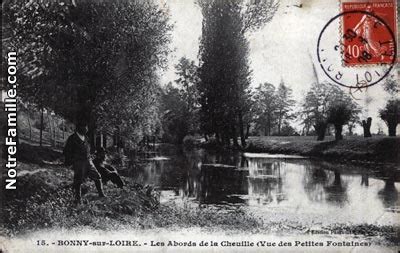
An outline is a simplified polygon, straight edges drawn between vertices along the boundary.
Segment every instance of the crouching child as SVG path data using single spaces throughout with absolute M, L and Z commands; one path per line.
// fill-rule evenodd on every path
M 105 185 L 110 181 L 120 188 L 123 188 L 124 184 L 120 176 L 115 168 L 107 163 L 107 157 L 106 152 L 104 148 L 99 148 L 96 153 L 96 157 L 93 162 L 97 170 L 100 174 L 102 179 L 103 184 Z

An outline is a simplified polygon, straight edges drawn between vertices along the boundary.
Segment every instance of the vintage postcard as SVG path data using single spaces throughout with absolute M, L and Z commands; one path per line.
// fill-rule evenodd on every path
M 379 252 L 400 252 L 400 89 L 398 1 L 394 0 L 2 0 L 2 17 L 1 110 L 0 253 L 49 252 Z

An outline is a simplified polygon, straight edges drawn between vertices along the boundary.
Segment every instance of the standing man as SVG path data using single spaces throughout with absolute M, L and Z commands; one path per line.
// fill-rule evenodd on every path
M 94 181 L 99 195 L 101 197 L 105 197 L 102 186 L 101 177 L 99 173 L 96 169 L 94 165 L 90 156 L 90 145 L 87 139 L 88 126 L 85 122 L 79 121 L 76 126 L 76 131 L 67 140 L 63 153 L 65 157 L 65 163 L 67 166 L 72 165 L 74 172 L 73 186 L 75 194 L 75 203 L 77 204 L 81 203 L 81 185 L 87 176 Z

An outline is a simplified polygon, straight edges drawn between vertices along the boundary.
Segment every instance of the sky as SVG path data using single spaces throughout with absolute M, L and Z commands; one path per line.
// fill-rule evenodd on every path
M 329 20 L 341 11 L 337 0 L 281 0 L 279 9 L 271 21 L 261 29 L 248 35 L 250 47 L 250 66 L 253 71 L 252 78 L 252 87 L 268 81 L 276 86 L 282 81 L 292 89 L 294 98 L 297 102 L 295 110 L 299 110 L 299 105 L 304 95 L 310 87 L 312 83 L 317 81 L 313 71 L 313 63 L 315 65 L 319 82 L 330 81 L 320 67 L 317 58 L 317 40 L 322 29 Z M 199 41 L 201 35 L 202 17 L 200 8 L 195 4 L 195 0 L 163 0 L 169 9 L 174 28 L 171 46 L 174 50 L 169 59 L 169 67 L 161 76 L 161 82 L 164 84 L 177 79 L 174 67 L 182 56 L 197 61 L 198 57 Z M 371 130 L 374 134 L 380 128 L 386 131 L 386 124 L 378 118 L 378 110 L 384 106 L 388 98 L 382 87 L 382 83 L 379 83 L 355 95 L 356 101 L 362 109 L 362 117 L 370 116 L 373 118 Z M 338 37 L 339 33 L 330 31 L 332 38 Z M 362 126 L 357 126 L 356 133 L 362 133 Z M 302 9 L 294 6 L 302 3 Z M 299 122 L 293 124 L 299 129 Z M 349 93 L 349 88 L 343 90 Z

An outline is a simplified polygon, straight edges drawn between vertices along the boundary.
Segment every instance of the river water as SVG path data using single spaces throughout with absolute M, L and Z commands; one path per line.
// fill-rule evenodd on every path
M 156 152 L 134 158 L 142 165 L 131 167 L 124 173 L 133 178 L 139 183 L 153 186 L 160 191 L 160 201 L 167 204 L 184 205 L 194 208 L 217 208 L 224 211 L 240 207 L 263 219 L 278 221 L 283 221 L 287 223 L 300 221 L 304 224 L 312 226 L 322 226 L 332 224 L 363 224 L 386 225 L 400 225 L 400 201 L 399 197 L 400 185 L 398 181 L 398 168 L 393 170 L 387 170 L 383 173 L 379 165 L 368 169 L 359 166 L 338 164 L 312 160 L 304 157 L 232 152 L 215 152 L 198 149 L 187 151 L 183 151 L 176 148 L 168 147 Z

